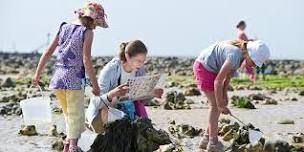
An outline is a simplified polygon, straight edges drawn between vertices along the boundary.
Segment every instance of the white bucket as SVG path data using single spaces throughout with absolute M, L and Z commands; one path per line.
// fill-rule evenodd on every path
M 52 121 L 52 117 L 50 103 L 50 98 L 42 95 L 42 91 L 40 87 L 39 85 L 40 92 L 42 96 L 41 97 L 37 97 L 29 98 L 27 95 L 27 99 L 23 100 L 20 101 L 20 107 L 22 108 L 22 112 L 24 123 L 27 125 L 33 125 L 45 123 L 51 123 Z
M 260 140 L 262 138 L 263 134 L 262 132 L 250 129 L 249 130 L 249 140 L 251 144 L 253 144 Z

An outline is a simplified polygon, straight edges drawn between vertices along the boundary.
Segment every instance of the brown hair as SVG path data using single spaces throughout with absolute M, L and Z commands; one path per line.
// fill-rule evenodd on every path
M 236 28 L 240 28 L 242 26 L 246 25 L 245 21 L 241 20 L 237 25 Z
M 147 49 L 145 45 L 142 41 L 138 40 L 133 40 L 135 41 L 124 42 L 120 44 L 119 56 L 120 60 L 124 62 L 126 61 L 126 55 L 125 57 L 126 52 L 130 57 L 133 57 L 139 54 L 144 53 L 142 54 L 147 54 Z
M 94 25 L 95 27 L 95 22 L 93 18 L 86 16 L 80 16 L 78 17 L 82 25 L 88 28 L 92 29 L 93 27 Z

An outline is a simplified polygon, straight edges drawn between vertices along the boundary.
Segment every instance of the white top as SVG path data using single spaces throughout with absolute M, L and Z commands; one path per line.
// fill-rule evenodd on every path
M 129 78 L 134 78 L 136 73 L 136 71 L 128 72 L 126 72 L 123 68 L 122 66 L 121 71 L 121 77 L 120 84 L 125 84 Z

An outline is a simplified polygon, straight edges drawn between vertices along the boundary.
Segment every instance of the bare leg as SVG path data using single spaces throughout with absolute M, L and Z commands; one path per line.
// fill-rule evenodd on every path
M 218 128 L 218 121 L 220 113 L 219 113 L 216 102 L 214 91 L 204 91 L 205 94 L 208 100 L 209 109 L 208 112 L 208 126 L 207 130 L 209 134 L 209 137 L 210 141 L 217 142 Z
M 99 110 L 100 116 L 100 118 L 103 124 L 105 124 L 108 120 L 108 109 L 106 108 L 101 109 Z

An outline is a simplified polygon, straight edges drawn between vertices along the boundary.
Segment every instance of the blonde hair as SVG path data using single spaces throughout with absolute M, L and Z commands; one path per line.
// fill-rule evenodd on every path
M 237 47 L 239 47 L 242 52 L 242 56 L 244 56 L 248 54 L 247 45 L 248 42 L 243 40 L 230 40 L 228 41 L 227 42 L 227 43 L 233 45 Z
M 124 42 L 120 44 L 119 56 L 120 60 L 124 62 L 126 61 L 126 57 L 125 54 L 128 54 L 129 57 L 133 57 L 139 54 L 144 54 L 146 55 L 148 51 L 147 50 L 146 46 L 145 45 L 142 41 L 138 40 L 133 40 L 135 41 Z
M 95 25 L 96 27 L 95 20 L 93 18 L 86 16 L 80 16 L 78 17 L 81 24 L 86 27 L 90 29 L 92 29 Z

